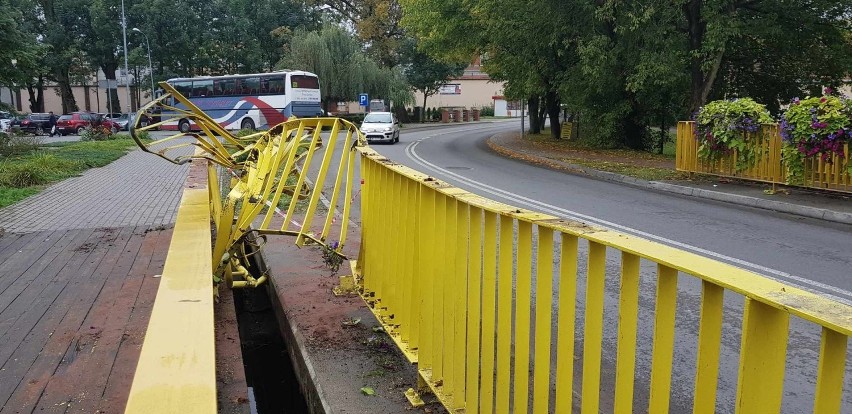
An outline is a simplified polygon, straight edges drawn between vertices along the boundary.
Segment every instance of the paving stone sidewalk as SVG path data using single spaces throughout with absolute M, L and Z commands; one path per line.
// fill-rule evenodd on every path
M 40 193 L 14 205 L 0 209 L 0 228 L 11 233 L 25 233 L 37 231 L 130 226 L 160 226 L 174 223 L 184 181 L 189 169 L 188 165 L 175 165 L 155 156 L 136 149 L 107 166 L 91 169 L 78 176 L 52 185 Z

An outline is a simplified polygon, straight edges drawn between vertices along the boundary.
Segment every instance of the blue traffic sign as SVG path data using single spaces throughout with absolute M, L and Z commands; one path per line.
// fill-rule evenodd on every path
M 364 106 L 368 106 L 369 102 L 369 98 L 368 94 L 364 93 L 359 95 L 359 105 Z

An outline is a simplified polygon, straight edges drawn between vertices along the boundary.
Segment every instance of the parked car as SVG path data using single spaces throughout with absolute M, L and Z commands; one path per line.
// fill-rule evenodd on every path
M 123 129 L 121 127 L 117 120 L 110 117 L 111 114 L 104 114 L 100 118 L 99 125 L 105 128 L 110 130 L 113 134 Z
M 135 114 L 120 114 L 120 116 L 114 119 L 120 130 L 127 131 L 134 121 L 135 119 Z
M 63 135 L 72 134 L 81 134 L 84 129 L 88 127 L 98 126 L 102 124 L 102 119 L 99 114 L 88 112 L 74 112 L 74 113 L 63 115 L 58 119 L 56 126 L 59 133 Z
M 23 118 L 20 123 L 20 127 L 21 131 L 32 133 L 38 135 L 44 134 L 45 132 L 49 132 L 50 128 L 50 121 L 49 123 L 50 113 L 32 113 Z
M 8 132 L 11 128 L 11 123 L 13 118 L 10 112 L 0 111 L 0 132 Z
M 394 115 L 390 112 L 370 112 L 365 116 L 360 128 L 361 132 L 366 136 L 368 142 L 376 141 L 380 142 L 382 141 L 392 143 L 399 142 L 400 128 L 400 124 Z

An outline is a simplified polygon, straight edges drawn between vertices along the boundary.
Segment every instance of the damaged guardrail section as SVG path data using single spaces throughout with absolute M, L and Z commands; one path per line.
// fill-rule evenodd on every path
M 691 402 L 695 413 L 716 412 L 723 330 L 739 329 L 739 354 L 735 406 L 726 408 L 741 413 L 780 412 L 782 403 L 791 317 L 822 330 L 815 366 L 813 412 L 840 412 L 848 339 L 852 331 L 852 307 L 720 262 L 643 239 L 567 221 L 482 198 L 392 162 L 368 148 L 361 148 L 362 194 L 362 246 L 356 268 L 362 296 L 408 359 L 417 364 L 423 387 L 406 393 L 415 405 L 421 392 L 431 390 L 451 412 L 481 413 L 569 412 L 579 401 L 584 413 L 600 413 L 602 399 L 613 403 L 615 412 L 668 412 L 672 396 L 672 376 L 676 346 L 676 317 L 685 303 L 678 303 L 679 289 L 695 290 L 693 313 L 698 315 L 688 347 L 694 351 Z M 615 341 L 615 368 L 604 373 L 602 357 Z M 650 364 L 638 372 L 637 358 L 649 354 Z M 634 407 L 634 396 L 641 391 L 648 406 Z M 605 314 L 616 308 L 615 323 L 605 323 Z M 614 377 L 614 384 L 603 384 L 601 374 Z M 574 397 L 575 377 L 580 378 L 579 397 Z M 612 332 L 610 346 L 605 340 L 605 332 Z M 639 322 L 654 329 L 638 330 Z M 734 322 L 725 307 L 734 309 Z M 583 349 L 574 349 L 579 338 Z

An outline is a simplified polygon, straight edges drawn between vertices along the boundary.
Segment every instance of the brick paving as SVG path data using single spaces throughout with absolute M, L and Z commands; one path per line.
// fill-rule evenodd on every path
M 163 226 L 174 223 L 184 181 L 188 171 L 188 165 L 177 165 L 137 149 L 107 166 L 88 170 L 79 176 L 52 185 L 40 193 L 14 205 L 0 209 L 0 227 L 11 233 L 22 233 L 38 231 L 130 226 Z M 180 150 L 187 154 L 192 151 L 191 146 Z
M 0 284 L 0 413 L 26 413 L 123 412 L 160 279 L 169 246 L 176 214 L 189 166 L 178 166 L 140 150 L 134 150 L 107 166 L 88 170 L 79 176 L 52 185 L 39 194 L 0 210 Z

